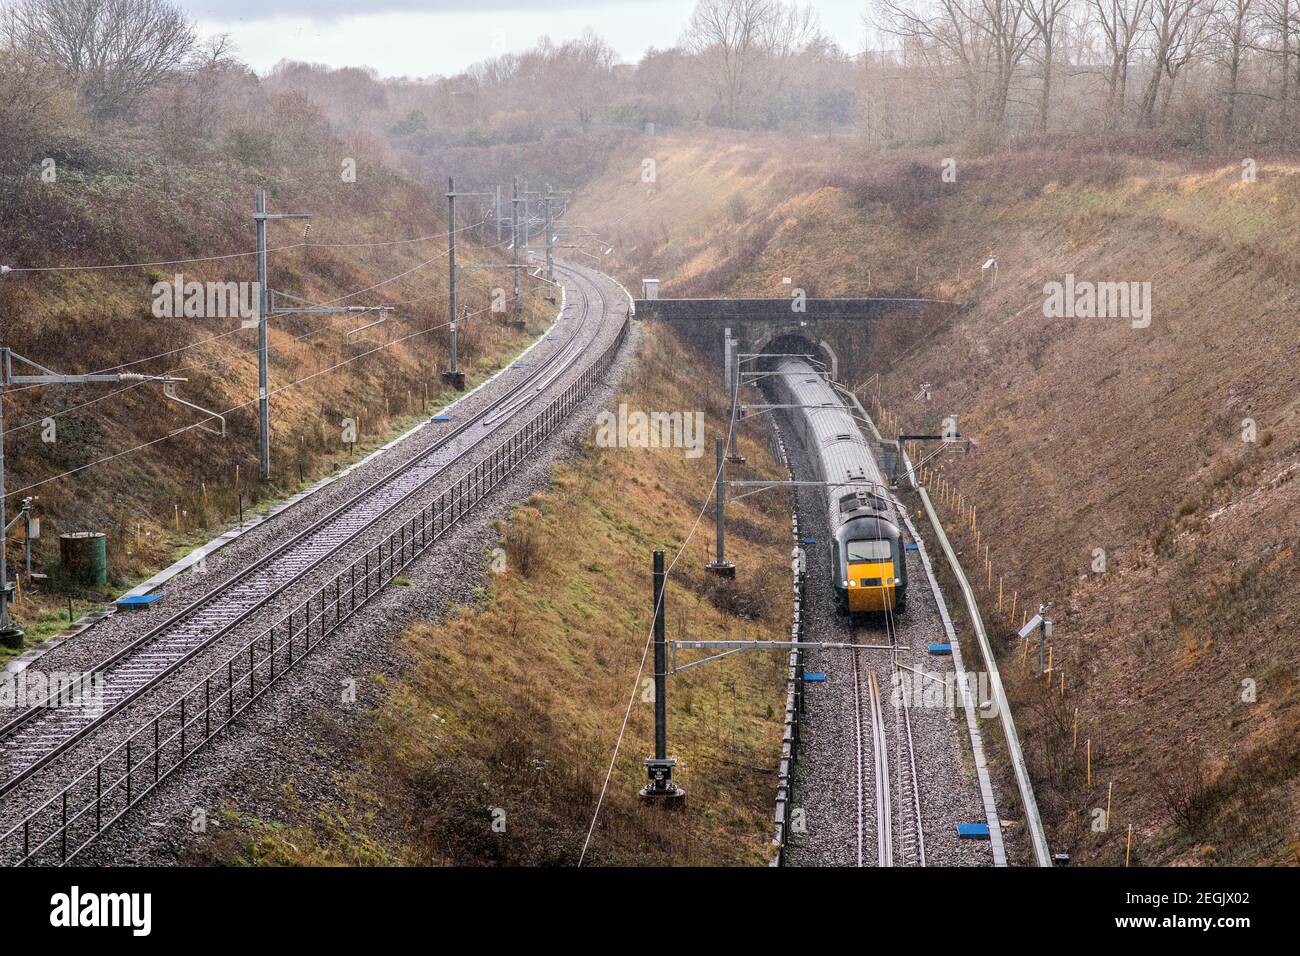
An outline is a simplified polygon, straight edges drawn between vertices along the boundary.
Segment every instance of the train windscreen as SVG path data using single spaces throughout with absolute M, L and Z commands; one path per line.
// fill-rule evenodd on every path
M 890 541 L 885 539 L 854 540 L 846 543 L 847 557 L 850 562 L 859 562 L 870 561 L 874 562 L 890 560 L 892 555 Z

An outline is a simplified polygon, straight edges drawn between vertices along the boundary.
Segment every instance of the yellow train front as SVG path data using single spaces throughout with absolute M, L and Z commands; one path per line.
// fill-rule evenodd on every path
M 860 515 L 849 514 L 836 531 L 832 545 L 832 564 L 838 606 L 841 612 L 852 614 L 904 613 L 906 609 L 906 568 L 901 537 L 896 526 L 864 505 Z

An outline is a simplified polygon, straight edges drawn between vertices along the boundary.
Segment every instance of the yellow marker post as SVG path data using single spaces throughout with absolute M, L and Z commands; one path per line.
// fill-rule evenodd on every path
M 174 507 L 175 525 L 175 529 L 179 532 L 181 528 L 180 521 L 180 511 L 179 506 L 177 503 Z
M 1003 605 L 1003 576 L 999 576 L 999 581 L 997 605 L 997 609 L 999 613 L 1002 611 Z
M 1010 615 L 1011 620 L 1014 620 L 1014 614 L 1016 609 L 1018 596 L 1018 591 L 1013 591 L 1013 596 L 1011 604 Z
M 1125 863 L 1126 868 L 1130 866 L 1133 829 L 1133 824 L 1129 823 L 1128 828 Z
M 1079 709 L 1077 706 L 1074 710 L 1073 725 L 1073 735 L 1072 750 L 1077 750 L 1077 742 L 1079 722 Z
M 1106 813 L 1106 830 L 1109 831 L 1109 825 L 1111 817 L 1111 813 L 1113 792 L 1113 781 L 1108 784 L 1107 806 Z

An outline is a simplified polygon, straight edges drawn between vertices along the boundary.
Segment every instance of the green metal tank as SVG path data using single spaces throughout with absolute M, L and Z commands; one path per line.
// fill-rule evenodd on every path
M 60 535 L 60 553 L 63 572 L 71 581 L 84 586 L 106 585 L 108 578 L 106 535 L 96 532 L 80 532 Z

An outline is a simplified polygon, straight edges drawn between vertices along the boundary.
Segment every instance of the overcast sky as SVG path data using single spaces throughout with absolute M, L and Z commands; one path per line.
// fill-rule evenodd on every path
M 487 57 L 529 48 L 544 34 L 557 41 L 575 38 L 590 26 L 620 52 L 625 62 L 636 62 L 647 48 L 673 46 L 690 16 L 695 0 L 352 0 L 178 0 L 197 21 L 203 34 L 230 33 L 243 60 L 262 73 L 284 58 L 342 66 L 371 66 L 384 76 L 452 75 Z M 861 19 L 867 0 L 817 0 L 812 4 L 820 16 L 823 30 L 851 53 L 862 49 L 864 32 Z

